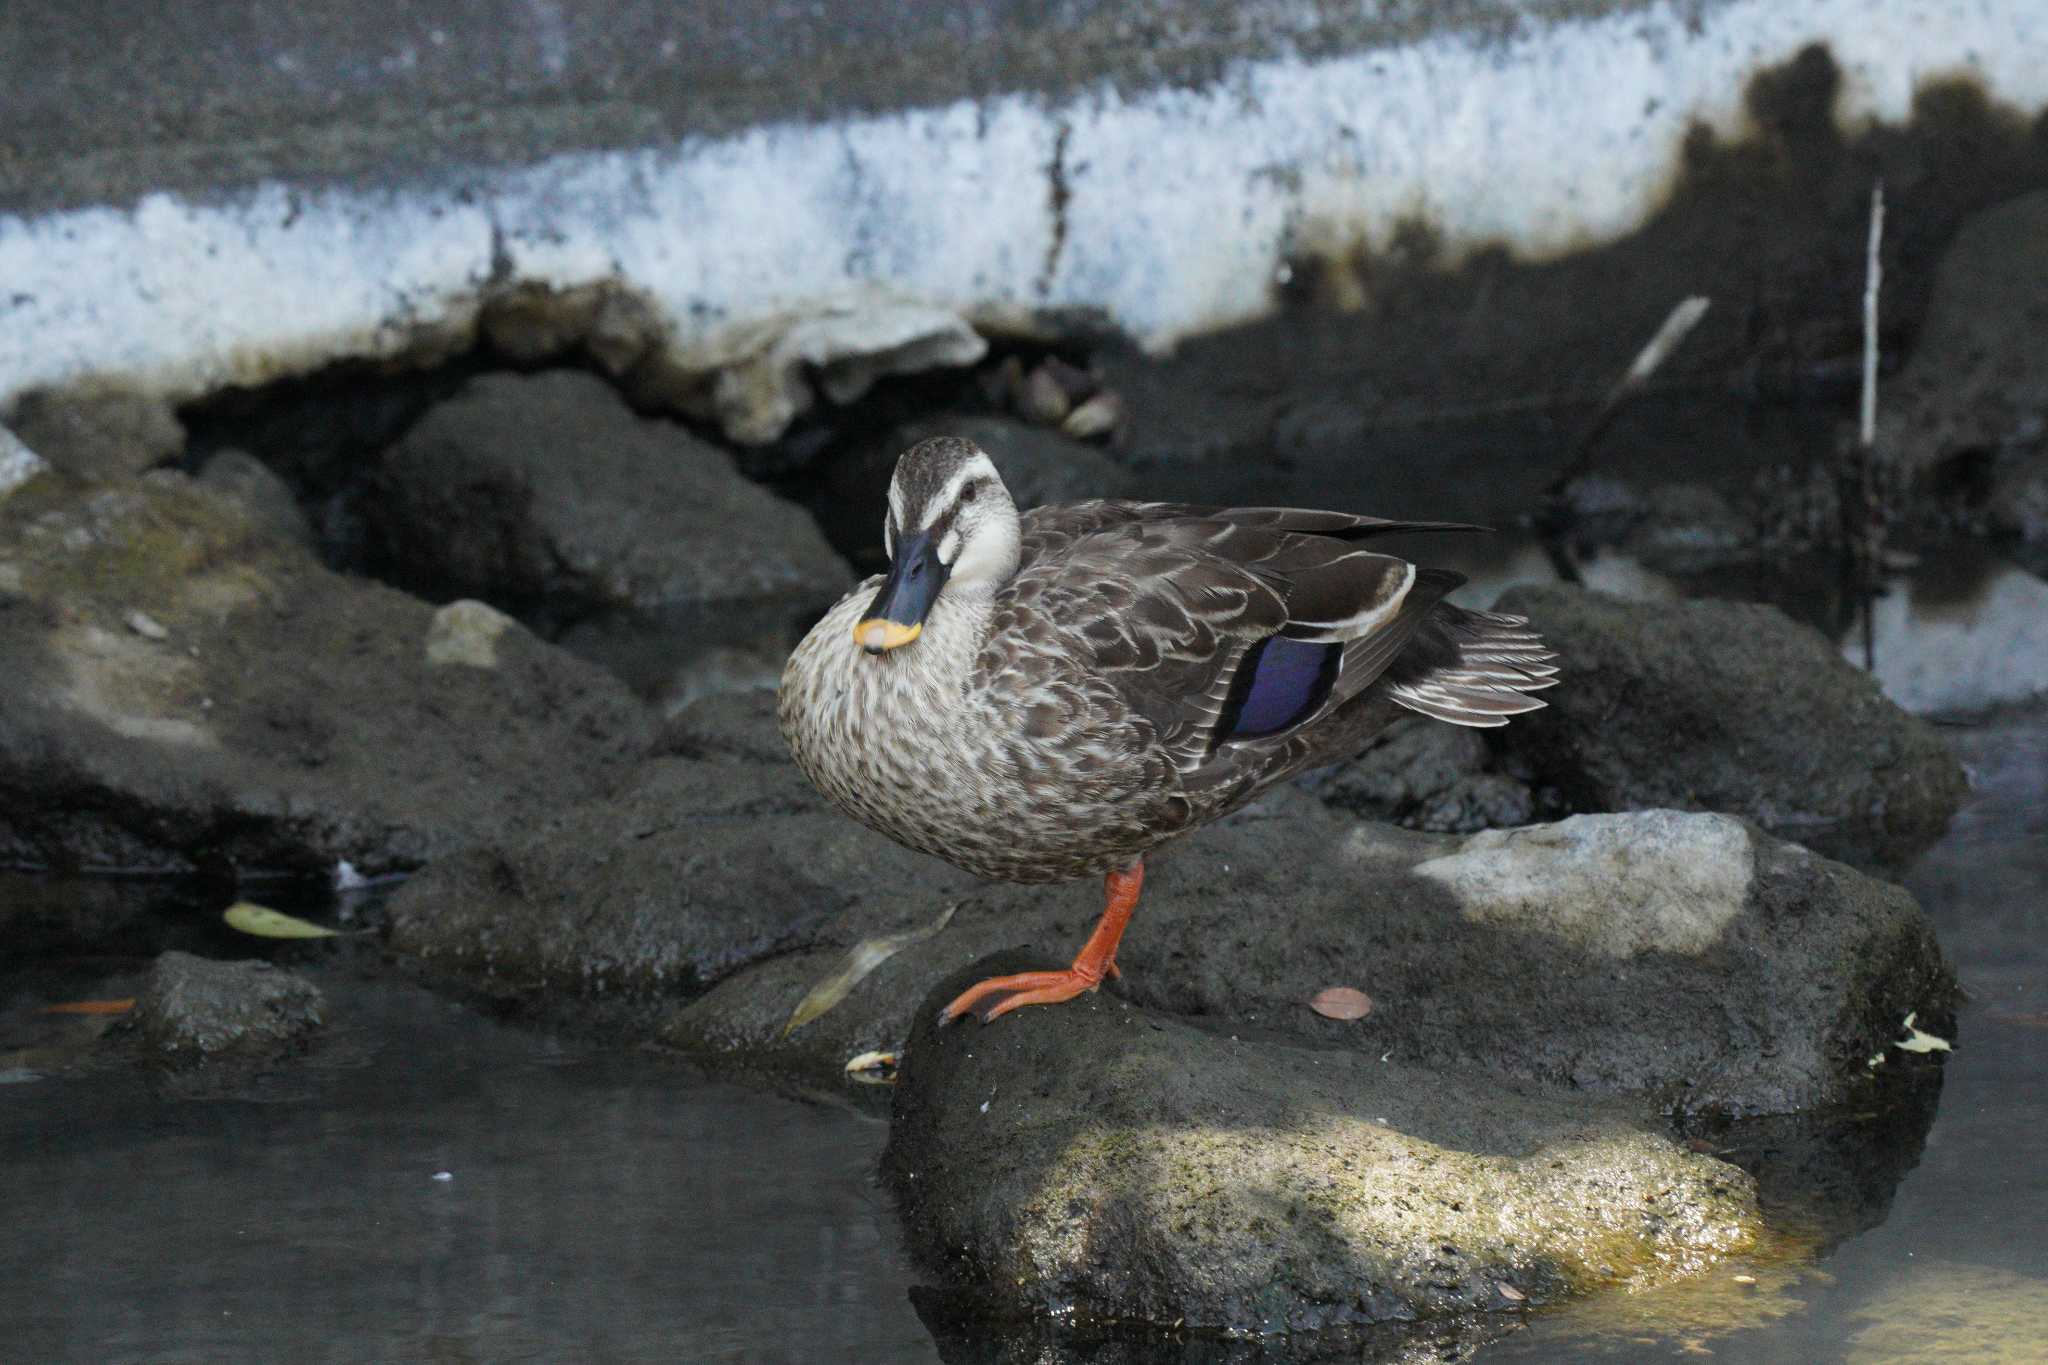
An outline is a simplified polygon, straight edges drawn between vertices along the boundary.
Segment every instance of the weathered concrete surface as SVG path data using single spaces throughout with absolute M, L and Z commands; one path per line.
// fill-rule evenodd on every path
M 1604 272 L 1614 296 L 1578 311 L 1626 356 L 1614 319 L 1656 314 L 1696 287 L 1750 298 L 1757 258 L 1773 261 L 1769 325 L 1799 329 L 1840 313 L 1856 237 L 1831 220 L 1868 187 L 1870 161 L 1845 154 L 1843 132 L 1912 118 L 1924 72 L 1950 72 L 2027 116 L 2048 101 L 2048 75 L 2027 55 L 2031 0 L 1650 4 L 1627 0 L 1495 0 L 1422 10 L 1154 0 L 1141 7 L 1017 5 L 968 14 L 903 0 L 869 11 L 831 5 L 838 26 L 734 21 L 692 8 L 522 7 L 505 0 L 362 25 L 327 14 L 256 26 L 163 16 L 103 57 L 94 9 L 10 9 L 16 146 L 4 160 L 21 209 L 0 220 L 0 274 L 14 283 L 0 349 L 0 395 L 112 372 L 179 396 L 300 371 L 337 356 L 411 356 L 465 342 L 491 297 L 509 289 L 619 289 L 640 299 L 661 340 L 653 364 L 694 384 L 728 366 L 740 339 L 843 311 L 904 302 L 1008 329 L 1107 324 L 1149 347 L 1268 314 L 1290 289 L 1368 312 L 1388 279 L 1376 260 L 1455 263 L 1497 245 L 1534 260 L 1621 238 L 1657 221 L 1674 188 L 1724 138 L 1760 141 L 1738 172 L 1784 186 L 1811 212 L 1699 214 L 1728 235 L 1692 244 L 1686 270 L 1727 269 L 1712 281 L 1672 279 L 1670 271 Z M 1899 222 L 1937 233 L 1982 199 L 1980 182 L 2025 172 L 2026 154 L 1934 157 L 1921 145 L 1898 150 Z M 1793 99 L 1814 126 L 1745 104 L 1744 91 L 1822 47 L 1851 79 Z M 1737 309 L 1700 353 L 1722 366 L 1749 356 Z M 1466 341 L 1490 331 L 1468 308 L 1430 315 Z M 2015 141 L 2005 127 L 1980 126 L 1959 153 Z M 1561 326 L 1553 306 L 1504 314 Z M 1558 101 L 1561 83 L 1600 97 Z
M 262 1061 L 276 1056 L 325 1021 L 324 995 L 312 983 L 264 961 L 221 962 L 171 950 L 157 958 L 137 999 L 133 1021 L 151 1060 L 174 1066 L 194 1066 L 211 1060 Z
M 946 1275 L 985 1287 L 1010 1308 L 1258 1334 L 1512 1309 L 1616 1284 L 1645 1286 L 1689 1274 L 1752 1244 L 1762 1229 L 1749 1176 L 1644 1129 L 1625 1108 L 1503 1085 L 1496 1077 L 1383 1062 L 1355 1052 L 1225 1034 L 1099 996 L 983 1026 L 938 1027 L 937 1008 L 974 978 L 1049 963 L 1016 954 L 986 960 L 945 978 L 924 998 L 897 1089 L 886 1171 L 917 1254 Z
M 495 667 L 433 662 L 428 653 L 436 612 L 413 597 L 323 570 L 300 546 L 265 529 L 240 501 L 164 470 L 125 485 L 94 489 L 44 474 L 0 502 L 0 657 L 8 660 L 8 702 L 0 711 L 0 863 L 162 870 L 210 867 L 329 872 L 342 859 L 366 873 L 404 869 L 531 821 L 537 812 L 608 790 L 652 742 L 652 718 L 614 679 L 512 627 L 496 638 Z
M 1578 810 L 1624 810 L 1657 807 L 1734 812 L 1829 855 L 1866 866 L 1900 868 L 1939 837 L 1968 790 L 1962 770 L 1930 727 L 1888 701 L 1872 678 L 1847 663 L 1823 637 L 1767 606 L 1723 602 L 1633 603 L 1569 588 L 1521 588 L 1502 596 L 1500 609 L 1527 616 L 1566 663 L 1568 683 L 1545 694 L 1546 707 L 1507 726 L 1501 742 L 1543 782 L 1556 785 Z

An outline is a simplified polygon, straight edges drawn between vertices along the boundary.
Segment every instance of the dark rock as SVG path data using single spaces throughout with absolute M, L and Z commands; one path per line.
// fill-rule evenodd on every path
M 169 404 L 159 396 L 117 385 L 83 384 L 26 393 L 17 400 L 10 424 L 19 439 L 57 469 L 77 479 L 94 482 L 112 482 L 131 478 L 180 454 L 185 442 L 185 431 Z
M 2048 427 L 2048 361 L 2037 341 L 2048 329 L 2048 191 L 2035 191 L 1975 215 L 1961 228 L 1938 267 L 1924 322 L 1903 373 L 1885 385 L 1881 444 L 1910 474 L 1928 475 L 1959 454 L 2040 444 Z
M 1017 1310 L 1259 1334 L 1511 1310 L 1603 1287 L 1678 1279 L 1753 1245 L 1761 1230 L 1751 1179 L 1648 1130 L 1626 1107 L 1504 1084 L 1499 1079 L 1253 1036 L 1228 1035 L 1099 995 L 980 1026 L 937 1027 L 934 1015 L 949 996 L 978 976 L 1048 964 L 1014 953 L 982 961 L 943 980 L 923 999 L 897 1090 L 885 1172 L 902 1207 L 911 1245 L 932 1270 L 981 1288 Z
M 477 849 L 438 861 L 400 891 L 390 909 L 390 944 L 438 974 L 495 995 L 514 997 L 551 991 L 571 995 L 685 995 L 703 990 L 745 964 L 819 943 L 824 926 L 870 898 L 888 898 L 897 884 L 922 881 L 920 864 L 941 868 L 830 813 L 792 765 L 727 759 L 662 758 L 649 763 L 617 797 L 568 809 Z M 956 872 L 945 879 L 957 889 L 969 884 Z
M 1910 1010 L 1936 1031 L 1950 1024 L 1956 989 L 1926 921 L 1906 893 L 1763 835 L 1731 817 L 1663 811 L 1595 817 L 1456 840 L 1355 822 L 1302 794 L 1283 792 L 1155 859 L 1145 898 L 1119 957 L 1124 973 L 1113 991 L 1154 1009 L 1220 1020 L 1424 1067 L 1467 1068 L 1599 1094 L 1636 1094 L 1677 1112 L 1777 1113 L 1861 1097 L 1921 1066 L 1868 1069 Z M 744 967 L 674 1013 L 661 1032 L 668 1042 L 695 1052 L 793 1068 L 824 1082 L 860 1052 L 901 1050 L 929 984 L 965 962 L 1018 943 L 1063 958 L 1079 947 L 1100 904 L 1095 887 L 1031 888 L 944 881 L 950 870 L 856 829 L 833 851 L 830 884 L 867 893 L 815 927 L 807 950 Z M 820 1018 L 785 1032 L 799 1001 L 844 969 L 851 949 L 929 926 L 951 904 L 959 907 L 945 930 L 890 954 Z M 1332 984 L 1360 987 L 1376 1002 L 1367 1019 L 1346 1024 L 1316 1016 L 1305 1002 Z M 796 848 L 814 825 L 773 819 L 749 834 L 779 848 Z
M 818 514 L 833 542 L 854 552 L 861 546 L 878 553 L 888 485 L 897 457 L 921 440 L 944 435 L 965 437 L 987 451 L 1019 508 L 1133 494 L 1136 485 L 1130 472 L 1093 446 L 1017 419 L 984 416 L 946 416 L 906 423 L 830 467 Z
M 1603 811 L 1661 808 L 1732 811 L 1828 855 L 1861 865 L 1897 869 L 1938 839 L 1967 791 L 1963 772 L 1932 729 L 1885 698 L 1873 680 L 1847 663 L 1825 639 L 1771 607 L 1727 602 L 1633 603 L 1567 588 L 1519 588 L 1502 597 L 1500 609 L 1529 616 L 1562 661 L 1564 683 L 1543 694 L 1548 706 L 1507 726 L 1502 741 L 1542 782 L 1557 786 L 1577 810 Z
M 2029 567 L 2040 573 L 2048 550 L 2048 438 L 2021 451 L 2013 451 L 1995 472 L 1987 499 L 1986 515 L 1992 529 L 2029 547 Z
M 1535 817 L 1535 798 L 1528 787 L 1508 776 L 1488 773 L 1463 778 L 1428 799 L 1402 823 L 1425 831 L 1444 833 L 1471 833 L 1482 829 L 1514 827 L 1529 824 Z
M 646 689 L 665 675 L 676 653 L 766 630 L 781 640 L 850 586 L 850 575 L 804 511 L 740 477 L 728 456 L 675 423 L 636 416 L 609 385 L 585 373 L 558 370 L 531 376 L 495 375 L 479 378 L 432 411 L 385 458 L 379 477 L 384 496 L 366 506 L 400 575 L 430 591 L 480 597 L 507 609 L 580 625 L 564 642 Z
M 241 450 L 222 450 L 209 459 L 199 475 L 199 482 L 241 500 L 258 524 L 275 533 L 313 549 L 318 542 L 308 518 L 281 477 L 255 457 Z
M 1358 757 L 1314 782 L 1313 789 L 1330 805 L 1372 818 L 1398 821 L 1484 771 L 1488 759 L 1485 741 L 1476 730 L 1437 723 L 1417 716 L 1400 719 L 1376 736 Z
M 217 1059 L 255 1061 L 273 1058 L 324 1022 L 325 998 L 312 983 L 263 961 L 220 962 L 172 950 L 158 957 L 136 1002 L 133 1024 L 152 1059 L 182 1067 Z
M 535 814 L 607 791 L 652 742 L 651 716 L 614 679 L 508 624 L 490 641 L 487 666 L 445 661 L 446 618 L 410 596 L 326 571 L 299 546 L 265 531 L 243 504 L 165 470 L 123 487 L 82 488 L 37 479 L 0 504 L 0 563 L 16 590 L 0 597 L 0 656 L 9 660 L 8 703 L 0 709 L 0 862 L 171 870 L 218 866 L 325 872 L 344 859 L 366 873 L 399 870 L 531 822 Z M 161 639 L 137 633 L 138 618 L 160 627 Z

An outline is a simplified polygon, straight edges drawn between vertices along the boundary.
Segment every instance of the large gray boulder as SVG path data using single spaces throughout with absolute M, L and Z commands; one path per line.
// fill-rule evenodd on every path
M 1582 811 L 1660 808 L 1732 812 L 1835 858 L 1867 867 L 1898 869 L 1939 838 L 1968 790 L 1963 771 L 1932 728 L 1886 699 L 1873 679 L 1845 661 L 1824 637 L 1768 606 L 1730 602 L 1638 603 L 1566 587 L 1517 588 L 1502 597 L 1499 609 L 1528 616 L 1560 658 L 1563 682 L 1542 695 L 1548 706 L 1505 727 L 1500 740 L 1510 755 Z
M 967 890 L 971 879 L 869 833 L 831 811 L 787 758 L 772 723 L 773 694 L 739 694 L 698 704 L 706 714 L 679 720 L 664 741 L 672 753 L 645 764 L 614 796 L 563 808 L 544 823 L 435 863 L 398 892 L 390 911 L 390 944 L 447 980 L 500 997 L 676 997 L 701 993 L 740 967 L 812 946 L 837 917 L 897 895 L 906 882 L 922 891 Z
M 1663 811 L 1597 816 L 1464 838 L 1413 833 L 1359 820 L 1286 788 L 1154 858 L 1146 896 L 1123 948 L 1117 994 L 1162 1012 L 1229 1020 L 1312 1044 L 1596 1094 L 1631 1095 L 1684 1114 L 1785 1112 L 1864 1096 L 1904 1068 L 1870 1069 L 1912 1012 L 1930 1029 L 1944 1029 L 1956 998 L 1953 978 L 1911 896 L 1725 815 Z M 855 1055 L 901 1050 L 932 982 L 985 955 L 1020 945 L 1071 956 L 1100 907 L 1099 888 L 988 885 L 859 827 L 826 805 L 782 754 L 767 696 L 734 696 L 693 707 L 669 731 L 666 755 L 621 790 L 430 868 L 394 900 L 391 944 L 452 982 L 493 992 L 576 997 L 635 995 L 660 1006 L 654 1031 L 673 1046 L 834 1083 Z M 1376 1004 L 1367 1019 L 1346 1023 L 1318 1016 L 1306 1002 L 1333 984 L 1361 988 Z M 835 1004 L 791 1030 L 799 1003 L 826 987 Z
M 1119 958 L 1124 974 L 1113 991 L 1144 1006 L 1427 1067 L 1471 1069 L 1590 1094 L 1635 1095 L 1674 1113 L 1737 1115 L 1794 1111 L 1865 1096 L 1904 1068 L 1869 1068 L 1915 1011 L 1924 1027 L 1945 1029 L 1956 1001 L 1954 981 L 1926 920 L 1908 894 L 1725 816 L 1664 811 L 1600 816 L 1460 838 L 1410 833 L 1348 819 L 1297 793 L 1283 793 L 1155 860 L 1145 896 Z M 1064 959 L 1080 945 L 1100 904 L 1097 888 L 942 887 L 930 861 L 891 862 L 886 841 L 867 835 L 873 893 L 813 927 L 808 948 L 739 969 L 669 1018 L 663 1036 L 688 1050 L 792 1068 L 822 1082 L 861 1052 L 901 1050 L 930 983 L 966 962 L 1018 944 Z M 841 974 L 860 946 L 904 941 L 952 907 L 944 931 L 905 943 L 859 978 L 830 1012 L 786 1033 L 800 1000 Z M 1318 1016 L 1307 1002 L 1330 985 L 1362 989 L 1374 1003 L 1366 1019 L 1345 1023 Z M 718 836 L 779 842 L 778 830 Z
M 1762 1229 L 1750 1176 L 1651 1131 L 1629 1107 L 1506 1084 L 1494 1077 L 1212 1027 L 1101 995 L 980 1026 L 937 1027 L 935 1011 L 976 975 L 1050 965 L 1040 956 L 993 957 L 941 981 L 923 1000 L 898 1087 L 884 1170 L 902 1208 L 913 1248 L 944 1277 L 977 1286 L 1007 1309 L 1248 1334 L 1295 1332 L 1518 1308 L 1610 1286 L 1644 1287 L 1687 1275 L 1754 1244 Z
M 653 741 L 650 715 L 613 679 L 502 620 L 457 658 L 440 649 L 449 616 L 394 590 L 327 572 L 299 545 L 266 529 L 243 503 L 167 471 L 114 487 L 82 488 L 49 475 L 32 480 L 0 503 L 0 658 L 7 660 L 7 700 L 0 708 L 0 862 L 166 871 L 212 866 L 299 871 L 330 870 L 343 859 L 365 873 L 401 870 L 533 821 L 535 814 L 606 792 Z
M 383 460 L 379 480 L 382 497 L 368 507 L 396 562 L 459 593 L 520 605 L 543 602 L 565 617 L 606 608 L 735 610 L 771 605 L 786 612 L 831 601 L 851 577 L 802 510 L 739 476 L 728 456 L 674 422 L 637 416 L 612 387 L 590 374 L 563 370 L 530 375 L 496 374 L 473 380 L 452 399 L 434 408 Z

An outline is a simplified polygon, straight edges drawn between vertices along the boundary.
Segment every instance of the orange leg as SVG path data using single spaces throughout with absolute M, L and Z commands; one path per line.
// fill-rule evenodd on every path
M 951 1023 L 970 1011 L 984 1024 L 1010 1011 L 1028 1005 L 1059 1003 L 1096 989 L 1104 978 L 1120 975 L 1113 959 L 1139 897 L 1143 879 L 1142 858 L 1125 871 L 1110 872 L 1105 879 L 1106 905 L 1093 933 L 1067 970 L 1030 972 L 983 980 L 954 999 L 942 1012 L 941 1023 Z

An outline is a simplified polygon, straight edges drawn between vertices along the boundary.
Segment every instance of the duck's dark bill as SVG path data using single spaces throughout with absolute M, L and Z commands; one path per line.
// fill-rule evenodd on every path
M 948 567 L 939 559 L 935 543 L 929 535 L 917 534 L 900 539 L 888 576 L 865 617 L 854 628 L 854 641 L 871 655 L 912 643 L 921 633 L 923 623 L 945 582 Z

